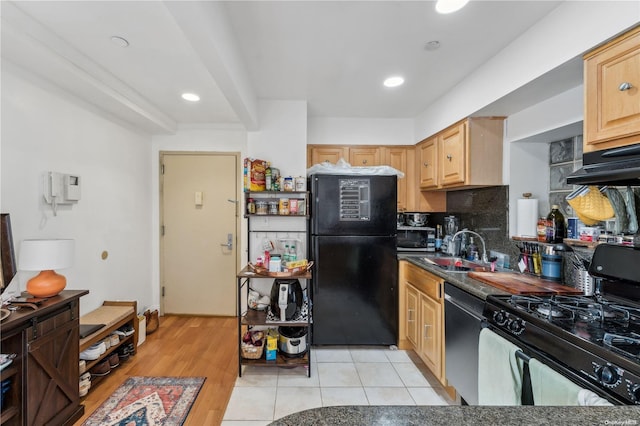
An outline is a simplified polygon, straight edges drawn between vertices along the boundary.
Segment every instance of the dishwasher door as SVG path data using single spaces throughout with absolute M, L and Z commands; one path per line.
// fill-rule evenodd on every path
M 450 284 L 445 282 L 445 358 L 446 378 L 449 384 L 453 386 L 468 405 L 478 405 L 478 349 L 479 337 L 483 321 L 482 313 L 484 305 L 484 301 Z

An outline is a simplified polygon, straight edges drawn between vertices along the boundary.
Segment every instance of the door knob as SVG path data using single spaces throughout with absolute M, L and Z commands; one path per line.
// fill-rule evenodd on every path
M 225 243 L 220 244 L 220 246 L 228 247 L 227 248 L 228 250 L 232 250 L 233 248 L 233 234 L 229 233 L 227 236 L 227 242 Z

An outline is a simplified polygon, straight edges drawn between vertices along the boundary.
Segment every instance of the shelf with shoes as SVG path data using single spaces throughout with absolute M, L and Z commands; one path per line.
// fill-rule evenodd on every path
M 81 391 L 81 397 L 85 396 L 89 391 L 115 368 L 135 354 L 138 340 L 138 326 L 137 303 L 133 301 L 105 301 L 102 306 L 80 317 L 80 325 L 103 325 L 98 330 L 79 340 L 79 387 Z M 90 373 L 89 384 L 86 376 L 86 372 Z

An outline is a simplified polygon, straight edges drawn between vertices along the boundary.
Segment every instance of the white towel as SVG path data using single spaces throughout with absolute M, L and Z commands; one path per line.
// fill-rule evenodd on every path
M 595 393 L 589 390 L 585 389 L 581 389 L 578 394 L 578 405 L 583 406 L 614 406 L 609 401 L 599 396 Z
M 523 361 L 516 357 L 515 353 L 519 348 L 487 328 L 481 330 L 479 341 L 479 365 L 478 388 L 478 405 L 495 405 L 508 406 L 521 405 L 523 369 Z
M 532 358 L 529 362 L 530 375 L 534 401 L 534 405 L 539 406 L 578 406 L 578 395 L 581 389 L 571 381 L 544 364 L 537 360 Z

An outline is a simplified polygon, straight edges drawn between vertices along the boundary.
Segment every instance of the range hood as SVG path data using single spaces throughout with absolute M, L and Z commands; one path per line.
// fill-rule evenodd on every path
M 640 186 L 640 143 L 623 147 L 585 153 L 583 156 L 583 167 L 567 177 L 567 183 L 578 185 Z

